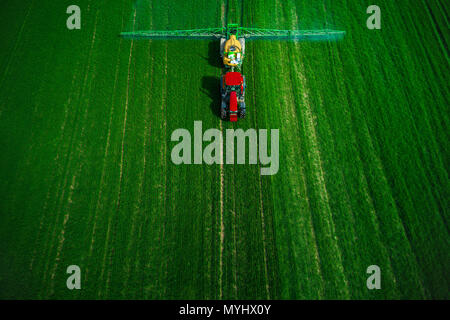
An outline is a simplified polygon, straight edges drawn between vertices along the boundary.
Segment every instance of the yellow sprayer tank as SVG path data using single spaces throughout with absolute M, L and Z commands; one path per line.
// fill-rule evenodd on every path
M 235 67 L 239 65 L 241 60 L 243 59 L 242 45 L 241 44 L 238 40 L 235 35 L 231 35 L 230 37 L 225 43 L 223 54 L 223 61 L 224 65 L 231 67 Z

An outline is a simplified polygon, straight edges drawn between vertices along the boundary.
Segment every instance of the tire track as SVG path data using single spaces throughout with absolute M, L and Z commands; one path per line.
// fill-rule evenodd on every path
M 118 184 L 119 188 L 117 197 L 116 202 L 116 206 L 115 213 L 117 213 L 120 207 L 121 196 L 123 180 L 123 169 L 125 146 L 124 148 L 126 130 L 128 110 L 129 98 L 129 93 L 130 71 L 132 55 L 134 43 L 134 39 L 131 39 L 130 50 L 128 60 L 127 85 L 126 90 L 125 101 L 124 116 L 122 134 L 121 151 L 121 155 L 119 167 L 119 179 Z M 105 271 L 106 265 L 106 259 L 108 251 L 110 234 L 111 234 L 111 229 L 112 217 L 110 217 L 108 224 L 106 240 L 101 273 L 99 278 L 102 279 Z M 104 289 L 106 294 L 108 293 L 111 274 L 111 268 L 113 252 L 113 247 L 111 253 L 109 257 L 109 261 L 110 267 L 107 276 L 106 283 Z M 134 9 L 133 24 L 133 31 L 135 26 L 136 18 L 136 9 Z M 98 297 L 102 296 L 103 291 L 101 288 L 98 293 Z
M 131 252 L 132 242 L 133 237 L 135 234 L 135 216 L 144 210 L 142 195 L 144 192 L 144 181 L 147 174 L 147 136 L 150 142 L 152 123 L 149 118 L 150 116 L 150 106 L 147 105 L 144 124 L 143 144 L 142 173 L 139 180 L 139 185 L 137 199 L 137 204 L 134 211 L 133 221 L 130 233 L 131 237 L 127 250 L 127 252 Z M 153 90 L 154 81 L 154 58 L 151 54 L 151 41 L 149 39 L 147 53 L 148 51 L 147 61 L 148 71 L 145 78 L 145 82 L 150 84 L 147 91 L 149 95 L 144 95 L 147 103 L 149 99 L 150 94 Z M 129 280 L 131 276 L 130 269 L 130 262 L 127 260 L 126 271 L 126 275 L 123 288 L 127 288 Z M 136 249 L 134 269 L 134 273 L 137 274 L 139 270 L 140 253 L 139 249 Z M 143 224 L 140 224 L 136 241 L 136 247 L 138 247 L 138 242 L 141 241 Z M 153 29 L 153 20 L 150 14 L 150 29 Z M 144 219 L 144 224 L 146 226 L 147 214 Z M 143 296 L 142 292 L 141 296 Z
M 167 190 L 167 172 L 168 170 L 167 163 L 167 113 L 163 109 L 164 117 L 164 140 L 163 147 L 164 151 L 162 154 L 162 158 L 165 164 L 164 169 L 164 211 L 163 226 L 163 230 L 162 234 L 163 242 L 165 239 L 165 228 L 166 222 L 165 220 L 167 216 L 167 199 L 168 195 Z M 168 75 L 167 71 L 168 65 L 168 43 L 166 40 L 165 57 L 165 67 L 164 71 L 165 75 L 165 84 L 163 92 L 162 107 L 166 106 L 168 85 L 167 83 Z M 168 258 L 165 262 L 164 274 L 165 278 L 167 276 L 168 264 Z M 164 292 L 162 297 L 166 297 L 167 290 L 167 286 L 164 287 Z
M 319 243 L 313 217 L 310 197 L 308 193 L 306 170 L 305 166 L 307 162 L 301 152 L 294 152 L 288 148 L 286 155 L 286 163 L 300 163 L 286 174 L 290 181 L 290 185 L 293 209 L 284 208 L 289 214 L 289 225 L 285 227 L 287 235 L 284 246 L 279 249 L 281 258 L 282 267 L 288 265 L 293 269 L 289 274 L 285 269 L 281 277 L 281 298 L 298 298 L 300 293 L 302 298 L 308 298 L 312 296 L 319 299 L 323 298 L 324 284 L 322 259 L 319 255 Z M 283 82 L 289 83 L 289 86 L 284 86 L 279 94 L 284 97 L 282 104 L 291 108 L 284 110 L 286 120 L 279 125 L 288 132 L 293 132 L 286 137 L 285 143 L 302 147 L 301 117 L 298 113 L 297 107 L 301 102 L 293 85 L 296 79 L 289 67 L 295 65 L 291 58 L 294 55 L 283 47 L 282 43 L 278 41 L 277 46 L 281 56 L 287 57 L 286 62 L 280 64 L 280 75 L 288 75 Z M 296 10 L 291 10 L 288 18 L 298 20 Z M 301 261 L 305 251 L 313 263 Z M 309 275 L 306 281 L 298 274 L 301 270 Z M 284 223 L 282 219 L 281 222 L 277 222 L 277 230 L 284 227 Z M 301 234 L 296 230 L 303 227 L 305 231 Z M 284 205 L 285 198 L 280 202 Z M 294 223 L 297 228 L 291 228 Z M 277 7 L 282 6 L 278 2 Z M 298 215 L 295 209 L 299 211 Z M 299 201 L 296 199 L 304 199 Z
M 162 64 L 164 67 L 163 71 L 164 73 L 164 80 L 161 87 L 161 107 L 163 123 L 162 130 L 164 133 L 162 140 L 165 143 L 160 143 L 160 152 L 161 156 L 160 163 L 162 164 L 164 180 L 163 187 L 163 192 L 159 194 L 161 200 L 163 205 L 163 215 L 161 221 L 162 228 L 159 230 L 158 239 L 162 244 L 166 244 L 168 240 L 166 238 L 166 226 L 168 217 L 167 210 L 168 193 L 167 190 L 167 173 L 168 169 L 167 148 L 168 139 L 167 138 L 167 112 L 163 109 L 167 107 L 168 85 L 168 42 L 167 40 L 163 42 L 165 47 L 164 54 L 164 60 Z M 167 281 L 168 268 L 169 264 L 170 256 L 160 255 L 165 257 L 165 261 L 160 261 L 160 267 L 158 281 Z M 167 284 L 161 288 L 162 292 L 160 292 L 160 298 L 164 299 L 167 295 Z M 170 25 L 168 20 L 169 14 L 169 7 L 167 7 L 167 16 L 166 25 Z
M 223 299 L 223 257 L 225 229 L 223 219 L 223 210 L 224 206 L 223 201 L 224 176 L 223 160 L 222 160 L 220 166 L 220 234 L 219 232 L 220 237 L 219 258 L 219 299 Z M 226 0 L 226 9 L 224 3 L 221 7 L 222 26 L 224 26 L 224 22 L 228 20 L 228 10 L 229 0 Z M 219 128 L 223 135 L 223 125 L 221 120 L 219 120 Z M 220 148 L 220 159 L 224 159 L 223 158 L 223 148 Z M 226 12 L 222 11 L 226 10 Z
M 260 203 L 261 221 L 262 235 L 264 258 L 264 264 L 265 282 L 266 298 L 270 301 L 270 289 L 268 271 L 268 262 L 266 245 L 266 229 L 264 213 L 264 209 L 262 191 L 262 177 L 263 176 L 259 175 L 259 191 Z M 251 67 L 252 73 L 252 101 L 255 106 L 256 104 L 256 95 L 255 90 L 256 92 L 255 77 L 255 67 L 253 58 L 251 60 L 252 64 L 252 69 Z M 259 129 L 257 112 L 257 108 L 254 108 L 255 128 L 257 130 Z M 258 172 L 261 172 L 261 165 L 259 162 L 258 167 Z M 255 53 L 252 49 L 252 58 Z
M 302 97 L 303 104 L 302 113 L 303 123 L 305 126 L 305 131 L 309 134 L 307 135 L 308 143 L 311 148 L 308 152 L 314 174 L 314 178 L 316 186 L 318 189 L 320 200 L 324 206 L 324 209 L 329 217 L 329 220 L 321 220 L 326 223 L 326 227 L 333 238 L 336 233 L 335 227 L 332 218 L 329 200 L 329 195 L 326 186 L 322 161 L 322 157 L 321 157 L 316 129 L 315 118 L 312 113 L 309 98 L 303 66 L 302 63 L 298 74 L 303 91 Z M 336 241 L 332 241 L 336 247 L 335 250 L 338 255 L 338 268 L 344 277 L 345 289 L 344 289 L 346 297 L 349 297 L 348 286 L 348 282 L 343 271 L 342 256 L 341 250 L 340 250 Z
M 63 246 L 64 245 L 65 237 L 64 238 L 66 224 L 70 217 L 70 212 L 69 208 L 72 203 L 72 198 L 74 191 L 77 177 L 81 174 L 82 168 L 81 159 L 78 168 L 72 178 L 72 182 L 69 188 L 69 193 L 66 204 L 66 214 L 65 214 L 61 231 L 59 238 L 59 242 L 56 254 L 55 264 L 51 276 L 52 283 L 51 285 L 50 294 L 53 295 L 55 282 L 54 284 L 55 275 Z M 88 73 L 92 74 L 91 83 L 86 83 L 87 92 L 82 98 L 86 97 L 86 102 L 83 104 L 86 106 L 83 118 L 83 125 L 81 128 L 79 139 L 78 154 L 81 158 L 83 147 L 82 149 L 85 129 L 86 127 L 86 120 L 89 108 L 90 103 L 90 99 L 92 96 L 92 81 L 94 81 L 95 76 L 96 72 L 96 68 L 95 63 L 91 70 L 88 70 L 91 64 L 89 61 L 87 75 Z M 94 48 L 96 39 L 98 17 L 100 10 L 97 9 L 96 13 L 94 26 L 93 37 L 91 43 L 91 55 Z M 90 55 L 90 59 L 93 57 Z
M 309 94 L 309 90 L 305 74 L 304 60 L 299 58 L 298 63 L 292 63 L 296 81 L 292 83 L 298 82 L 302 91 L 301 104 L 300 110 L 301 116 L 299 119 L 301 120 L 305 129 L 305 133 L 309 149 L 307 152 L 314 181 L 314 186 L 319 197 L 319 202 L 323 213 L 326 214 L 326 218 L 320 219 L 321 223 L 324 223 L 323 227 L 327 237 L 332 239 L 330 243 L 334 248 L 328 253 L 336 253 L 335 257 L 337 261 L 336 267 L 342 278 L 344 288 L 339 288 L 346 298 L 350 297 L 348 282 L 344 270 L 342 261 L 342 253 L 336 238 L 336 230 L 331 211 L 329 196 L 325 181 L 325 175 L 322 162 L 316 128 L 316 118 L 313 114 Z M 296 9 L 294 9 L 293 22 L 290 27 L 295 28 L 299 23 Z M 293 44 L 298 51 L 301 52 L 301 48 L 298 43 Z M 339 283 L 335 283 L 335 288 L 341 287 Z
M 68 107 L 71 105 L 74 94 L 75 82 L 78 76 L 78 68 L 75 68 L 76 71 L 74 71 L 70 87 L 71 89 L 69 95 L 65 104 L 64 105 L 64 117 L 60 129 L 61 134 L 59 138 L 56 154 L 52 161 L 56 164 L 59 159 L 63 149 L 62 144 L 63 139 L 64 141 L 64 134 L 68 119 L 69 112 L 68 111 Z M 36 237 L 36 241 L 39 241 L 42 235 L 42 230 L 44 225 L 44 221 L 48 217 L 47 213 L 51 195 L 55 185 L 58 179 L 57 179 L 60 174 L 55 174 L 51 183 L 47 191 L 42 209 L 42 214 L 40 215 L 40 219 L 38 231 Z M 32 255 L 29 267 L 30 271 L 33 269 L 34 261 L 35 261 L 38 249 L 42 249 L 35 245 Z M 39 91 L 40 93 L 43 89 L 45 81 L 43 81 Z M 49 60 L 46 67 L 46 71 L 48 66 L 51 62 Z M 48 75 L 47 71 L 43 73 Z M 59 168 L 56 166 L 56 170 Z M 37 108 L 37 102 L 36 107 Z
M 261 177 L 260 175 L 259 182 L 259 189 L 260 205 L 261 219 L 262 237 L 263 245 L 264 259 L 264 263 L 265 281 L 266 297 L 269 301 L 270 299 L 270 288 L 268 278 L 268 261 L 267 257 L 266 240 L 266 234 L 265 230 L 266 228 L 265 224 L 264 209 L 263 203 L 262 188 L 262 184 Z M 261 166 L 259 164 L 258 169 L 261 170 Z
M 118 75 L 120 67 L 120 53 L 121 53 L 123 41 L 121 37 L 119 41 L 119 46 L 117 56 L 113 89 L 111 97 L 107 137 L 105 144 L 101 175 L 97 195 L 96 205 L 93 213 L 91 217 L 94 220 L 91 233 L 91 240 L 89 248 L 87 261 L 90 261 L 92 255 L 95 242 L 96 233 L 98 218 L 98 212 L 100 208 L 101 204 L 102 194 L 106 172 L 106 165 L 110 147 L 111 141 L 111 131 L 113 116 L 115 110 L 114 106 L 115 102 L 117 84 L 118 80 Z M 85 277 L 85 282 L 87 282 L 89 278 L 89 266 L 86 266 Z M 122 21 L 121 30 L 123 29 L 124 23 L 124 17 L 122 14 Z
M 75 142 L 79 124 L 78 120 L 81 106 L 81 102 L 79 108 L 77 111 L 74 120 L 74 124 L 70 139 L 69 146 L 67 153 L 67 158 L 64 170 L 63 178 L 58 186 L 57 192 L 61 191 L 59 198 L 54 205 L 59 206 L 53 226 L 53 231 L 47 240 L 45 248 L 48 250 L 42 281 L 44 283 L 46 282 L 51 259 L 50 258 L 55 242 L 56 230 L 60 219 L 60 214 L 65 196 L 67 183 L 68 183 L 68 171 L 72 162 L 74 155 L 73 149 Z M 80 91 L 78 101 L 82 101 L 83 94 L 88 84 L 88 78 L 90 71 L 91 61 L 93 48 L 95 41 L 95 37 L 98 18 L 98 10 L 97 10 L 95 19 L 93 35 L 87 61 L 85 77 L 84 78 L 82 88 Z M 83 119 L 86 118 L 88 108 L 86 106 Z M 82 126 L 81 135 L 84 129 Z M 43 291 L 45 286 L 41 286 Z
M 148 41 L 149 46 L 148 53 L 148 61 L 151 61 L 151 67 L 150 86 L 151 90 L 148 91 L 153 93 L 154 83 L 154 79 L 155 67 L 153 55 L 151 53 L 151 48 L 152 40 Z M 150 264 L 149 260 L 145 260 L 145 256 L 140 254 L 143 250 L 137 250 L 136 259 L 135 269 L 138 270 L 139 263 L 142 259 L 141 265 L 144 266 L 139 269 L 149 270 Z M 149 142 L 149 148 L 151 145 L 151 124 L 151 120 L 149 120 L 151 107 L 151 99 L 152 95 L 149 93 L 147 101 L 147 109 L 148 111 L 146 119 L 146 125 L 150 121 L 150 126 L 148 134 Z M 148 288 L 144 285 L 146 282 L 146 276 L 147 272 L 141 272 L 140 281 L 141 279 L 141 297 L 145 297 L 145 289 Z M 145 214 L 144 222 L 140 226 L 138 234 L 141 240 L 143 233 L 143 229 L 147 226 L 149 213 Z M 150 27 L 153 28 L 153 15 L 150 15 Z M 150 13 L 152 12 L 153 2 L 149 2 Z M 154 218 L 153 216 L 151 225 L 156 225 Z M 153 247 L 150 248 L 149 257 L 153 251 Z M 144 175 L 146 175 L 146 166 L 144 169 Z M 141 242 L 145 243 L 145 237 Z M 154 131 L 157 132 L 157 127 Z M 146 137 L 143 138 L 146 139 Z M 146 152 L 146 150 L 143 151 Z M 142 256 L 142 258 L 139 257 Z
M 54 292 L 56 271 L 60 260 L 61 251 L 62 251 L 65 239 L 65 229 L 70 216 L 70 211 L 68 207 L 64 216 L 62 227 L 60 234 L 58 238 L 59 241 L 56 254 L 55 263 L 52 270 L 50 279 L 51 283 L 50 290 L 50 296 L 52 296 Z M 68 188 L 70 189 L 67 201 L 67 203 L 70 206 L 76 183 L 76 179 L 78 175 L 79 175 L 81 171 L 82 165 L 80 164 L 76 174 L 73 175 L 70 187 Z
M 312 213 L 311 202 L 307 185 L 307 179 L 304 164 L 299 169 L 299 174 L 301 178 L 295 184 L 299 185 L 300 190 L 299 194 L 304 195 L 305 205 L 305 209 L 308 213 L 309 218 L 307 224 L 311 233 L 311 240 L 314 245 L 313 249 L 313 253 L 316 271 L 319 277 L 321 285 L 318 289 L 318 295 L 319 299 L 323 298 L 323 286 L 324 284 L 322 260 L 319 254 L 319 245 L 316 228 L 313 222 L 314 218 Z M 299 137 L 301 137 L 302 133 L 298 124 L 301 120 L 301 118 L 297 111 L 296 106 L 300 104 L 299 100 L 296 96 L 296 92 L 293 85 L 293 77 L 289 71 L 285 71 L 284 74 L 290 74 L 290 91 L 291 99 L 286 99 L 285 104 L 291 106 L 292 110 L 290 115 L 294 120 L 293 126 Z M 304 157 L 300 155 L 301 163 L 307 163 Z M 293 62 L 289 58 L 289 65 L 293 65 Z M 281 53 L 281 44 L 279 48 Z M 293 101 L 293 103 L 289 103 L 288 101 Z M 297 273 L 295 277 L 298 277 Z
M 46 194 L 46 195 L 43 207 L 36 239 L 38 240 L 40 238 L 42 231 L 44 221 L 47 216 L 45 213 L 47 212 L 48 206 L 50 199 L 51 192 L 55 183 L 57 175 L 55 175 L 53 181 Z M 64 117 L 63 122 L 61 126 L 61 132 L 60 143 L 63 139 L 65 126 L 66 126 L 68 115 L 68 107 L 71 103 L 71 97 L 70 95 L 64 107 Z M 33 269 L 33 265 L 37 254 L 38 246 L 35 246 L 30 263 L 29 268 L 30 272 Z M 58 148 L 56 156 L 53 160 L 55 163 L 59 158 L 62 148 Z M 76 77 L 76 72 L 75 72 L 72 79 L 71 88 L 74 88 L 74 84 Z M 57 144 L 61 146 L 61 143 Z M 73 90 L 70 91 L 73 92 Z
M 223 258 L 224 242 L 225 230 L 223 218 L 223 211 L 224 207 L 223 198 L 224 178 L 223 160 L 220 165 L 220 253 L 219 264 L 220 268 L 219 275 L 219 299 L 223 299 L 223 284 L 222 280 L 223 276 Z M 223 159 L 223 148 L 220 148 L 220 159 Z M 223 132 L 223 126 L 220 120 L 220 131 Z

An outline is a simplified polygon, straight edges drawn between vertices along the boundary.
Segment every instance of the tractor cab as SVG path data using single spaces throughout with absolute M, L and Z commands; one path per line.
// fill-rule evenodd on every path
M 238 72 L 228 72 L 225 76 L 225 82 L 224 89 L 226 93 L 230 93 L 234 91 L 239 95 L 243 94 L 244 88 L 243 89 L 244 80 L 242 75 Z
M 230 121 L 233 122 L 237 121 L 237 118 L 244 118 L 246 113 L 244 97 L 245 97 L 245 77 L 239 72 L 228 72 L 223 76 L 221 78 L 221 92 L 222 96 L 221 113 L 221 118 L 225 119 L 229 116 Z

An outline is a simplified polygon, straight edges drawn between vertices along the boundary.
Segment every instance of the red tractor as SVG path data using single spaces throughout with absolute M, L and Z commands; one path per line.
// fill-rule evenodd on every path
M 245 118 L 246 113 L 244 97 L 245 93 L 245 77 L 239 72 L 228 72 L 221 77 L 221 94 L 222 98 L 221 109 L 221 116 L 222 120 L 226 120 L 229 115 L 230 122 L 236 122 L 238 117 L 241 118 Z

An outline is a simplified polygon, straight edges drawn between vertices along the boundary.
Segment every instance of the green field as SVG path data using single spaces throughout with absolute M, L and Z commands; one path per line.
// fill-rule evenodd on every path
M 366 9 L 372 0 L 209 0 L 133 1 L 127 0 L 27 1 L 22 4 L 8 0 L 2 2 L 0 52 L 0 299 L 450 299 L 449 176 L 449 145 L 450 67 L 448 55 L 449 33 L 449 6 L 444 0 L 377 0 L 382 12 L 382 30 L 368 30 Z M 257 41 L 247 43 L 243 71 L 247 80 L 247 118 L 236 123 L 224 122 L 218 117 L 220 64 L 218 43 L 205 41 L 155 41 L 120 39 L 119 32 L 137 29 L 168 29 L 224 26 L 228 21 L 251 27 L 293 29 L 322 28 L 326 25 L 348 32 L 341 42 L 303 42 Z M 260 165 L 173 165 L 170 156 L 174 144 L 170 139 L 173 130 L 184 127 L 192 133 L 195 120 L 201 120 L 204 128 L 280 129 L 280 169 L 275 176 L 260 176 Z M 66 8 L 73 3 L 81 7 L 82 30 L 68 30 Z M 82 290 L 66 289 L 68 265 L 79 265 L 82 273 Z M 381 266 L 382 290 L 368 290 L 366 268 L 371 265 Z

